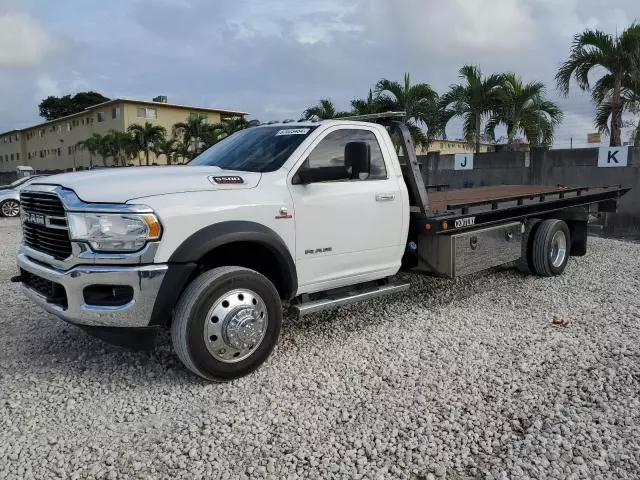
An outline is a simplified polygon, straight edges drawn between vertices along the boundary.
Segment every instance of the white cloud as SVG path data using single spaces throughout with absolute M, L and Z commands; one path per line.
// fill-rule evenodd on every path
M 38 66 L 45 60 L 46 56 L 57 48 L 57 42 L 43 28 L 39 22 L 27 14 L 16 12 L 0 13 L 0 67 L 27 67 Z
M 62 92 L 59 87 L 57 82 L 48 75 L 46 74 L 40 74 L 36 79 L 36 91 L 34 95 L 34 99 L 38 102 L 45 98 L 49 96 L 60 96 Z

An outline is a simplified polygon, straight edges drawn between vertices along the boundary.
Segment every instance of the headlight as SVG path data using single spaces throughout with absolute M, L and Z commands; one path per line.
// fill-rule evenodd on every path
M 136 251 L 142 248 L 147 241 L 159 239 L 161 229 L 160 224 L 154 214 L 122 214 L 80 213 L 68 213 L 69 229 L 72 240 L 88 242 L 95 251 Z

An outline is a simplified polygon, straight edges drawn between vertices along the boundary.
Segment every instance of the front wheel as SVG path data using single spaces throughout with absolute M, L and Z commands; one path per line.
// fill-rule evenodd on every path
M 17 217 L 20 210 L 20 206 L 18 201 L 10 199 L 3 202 L 0 206 L 0 211 L 4 217 Z
M 239 267 L 219 267 L 203 273 L 190 284 L 182 295 L 178 303 L 172 325 L 172 343 L 179 358 L 188 369 L 207 380 L 216 381 L 228 381 L 248 374 L 260 366 L 269 357 L 277 342 L 282 324 L 282 308 L 277 290 L 267 278 L 255 271 Z

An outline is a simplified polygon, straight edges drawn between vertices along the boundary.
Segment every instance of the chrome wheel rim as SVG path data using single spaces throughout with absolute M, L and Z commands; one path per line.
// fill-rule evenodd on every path
M 567 247 L 567 239 L 565 234 L 562 230 L 558 230 L 552 237 L 550 254 L 550 260 L 552 265 L 557 268 L 561 266 L 564 262 L 566 257 Z
M 7 201 L 2 204 L 2 214 L 7 217 L 13 217 L 18 216 L 19 210 L 19 206 L 18 202 L 14 201 Z
M 266 305 L 262 298 L 253 291 L 245 289 L 239 289 L 228 292 L 215 301 L 206 318 L 204 329 L 204 338 L 208 351 L 216 360 L 226 363 L 235 363 L 244 360 L 254 352 L 264 339 L 268 324 L 268 315 Z

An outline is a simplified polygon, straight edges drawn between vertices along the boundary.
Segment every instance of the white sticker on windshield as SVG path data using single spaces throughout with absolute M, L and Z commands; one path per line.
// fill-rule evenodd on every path
M 279 130 L 276 134 L 276 136 L 291 135 L 305 135 L 309 133 L 310 129 L 308 128 L 301 128 L 297 129 L 291 129 Z

